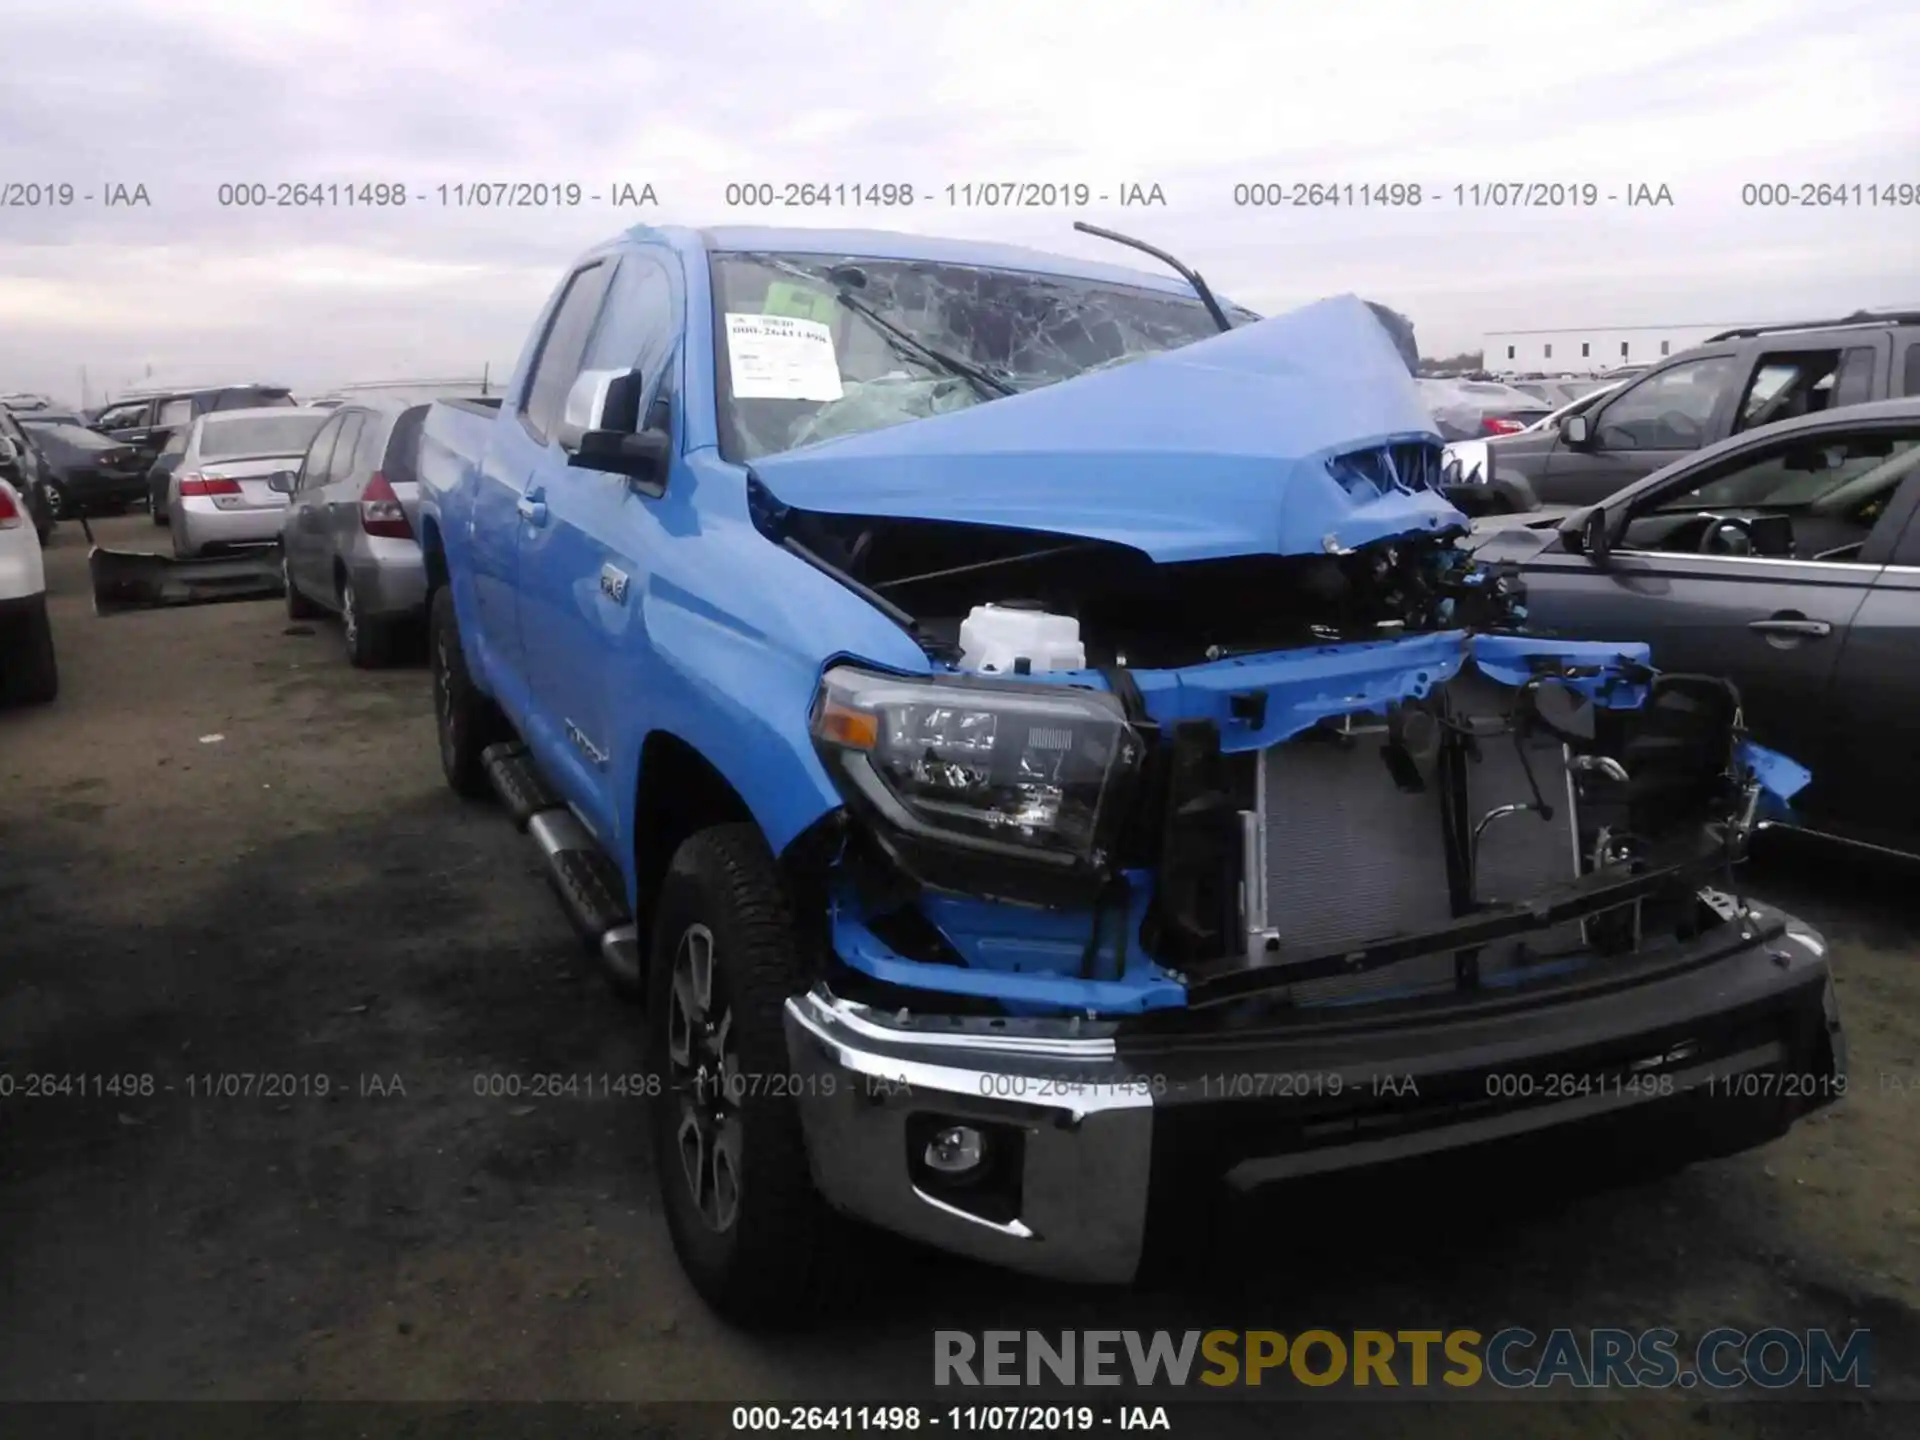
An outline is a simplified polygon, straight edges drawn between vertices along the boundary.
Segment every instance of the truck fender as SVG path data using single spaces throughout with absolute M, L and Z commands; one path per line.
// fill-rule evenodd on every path
M 625 745 L 622 794 L 640 794 L 641 762 L 649 736 L 664 731 L 706 761 L 741 801 L 776 855 L 824 814 L 841 806 L 841 798 L 809 739 L 806 720 L 818 681 L 818 664 L 768 647 L 765 639 L 703 608 L 697 609 L 656 591 L 649 604 L 648 630 L 656 664 L 622 685 L 632 693 L 615 696 L 616 712 L 648 717 L 648 724 Z

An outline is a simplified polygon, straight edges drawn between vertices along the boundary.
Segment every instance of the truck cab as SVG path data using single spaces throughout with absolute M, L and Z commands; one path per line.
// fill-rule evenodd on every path
M 800 1321 L 867 1224 L 1037 1275 L 1128 1282 L 1168 1197 L 1603 1130 L 1588 1153 L 1724 1153 L 1774 1135 L 1835 1092 L 1733 1082 L 1754 1069 L 1840 1075 L 1845 1050 L 1820 937 L 1799 920 L 1716 888 L 1757 818 L 1807 783 L 1795 763 L 1750 744 L 1734 697 L 1705 676 L 1661 677 L 1641 646 L 1534 636 L 1514 577 L 1474 562 L 1441 481 L 1441 445 L 1392 337 L 1362 300 L 1339 296 L 1266 321 L 1215 299 L 1202 280 L 969 241 L 857 231 L 637 229 L 581 257 L 547 301 L 502 395 L 432 407 L 417 462 L 440 760 L 456 793 L 497 801 L 539 847 L 558 897 L 645 1031 L 659 1176 L 677 1254 L 707 1300 L 746 1324 Z M 1539 1079 L 1579 1071 L 1577 1094 Z

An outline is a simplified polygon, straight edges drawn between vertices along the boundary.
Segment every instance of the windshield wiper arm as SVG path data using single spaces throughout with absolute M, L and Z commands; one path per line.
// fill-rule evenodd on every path
M 1076 220 L 1073 225 L 1076 230 L 1131 247 L 1157 258 L 1174 270 L 1192 287 L 1221 332 L 1225 332 L 1233 328 L 1211 290 L 1199 274 L 1165 251 L 1139 239 Z
M 940 368 L 998 396 L 1011 396 L 1019 392 L 1012 385 L 970 363 L 925 342 L 882 316 L 871 307 L 856 299 L 844 289 L 835 289 L 838 301 L 866 319 L 896 341 L 930 360 Z

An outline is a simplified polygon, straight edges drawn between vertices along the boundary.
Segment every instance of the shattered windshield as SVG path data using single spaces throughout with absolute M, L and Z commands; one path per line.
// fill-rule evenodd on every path
M 1063 276 L 921 261 L 761 253 L 723 253 L 713 257 L 717 326 L 719 415 L 723 453 L 739 461 L 948 412 L 1184 346 L 1219 332 L 1197 297 Z M 1259 319 L 1250 311 L 1228 307 L 1235 325 Z

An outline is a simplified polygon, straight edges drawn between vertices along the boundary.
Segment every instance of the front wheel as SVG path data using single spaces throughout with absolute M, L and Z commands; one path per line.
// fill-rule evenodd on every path
M 790 1072 L 784 1032 L 784 1003 L 806 985 L 797 932 L 772 855 L 755 825 L 729 824 L 698 832 L 679 847 L 658 896 L 649 968 L 646 1020 L 650 1072 L 665 1082 L 652 1110 L 655 1163 L 675 1252 L 696 1289 L 723 1318 L 754 1328 L 790 1327 L 818 1314 L 833 1281 L 844 1274 L 843 1225 L 812 1186 L 802 1121 L 792 1087 L 754 1083 Z
M 443 585 L 433 593 L 430 611 L 430 663 L 439 746 L 443 772 L 450 788 L 466 799 L 480 799 L 492 794 L 481 756 L 487 747 L 509 737 L 509 727 L 493 702 L 475 687 L 467 669 L 451 589 Z

